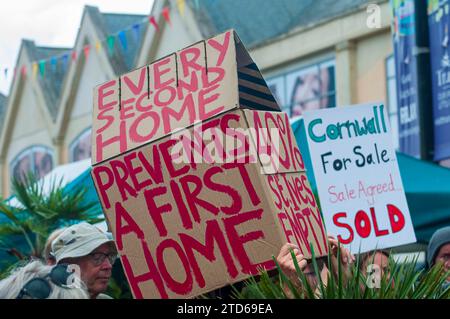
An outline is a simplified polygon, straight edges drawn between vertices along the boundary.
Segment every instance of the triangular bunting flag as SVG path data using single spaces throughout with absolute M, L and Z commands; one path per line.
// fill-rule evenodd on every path
M 38 67 L 37 63 L 35 62 L 33 62 L 32 67 L 32 72 L 33 78 L 36 78 Z
M 68 53 L 67 53 L 62 56 L 63 68 L 64 73 L 67 67 L 68 61 L 69 56 Z
M 51 68 L 52 72 L 56 72 L 56 70 L 57 60 L 55 56 L 51 58 L 50 61 Z
M 118 33 L 118 35 L 119 39 L 125 51 L 127 51 L 128 47 L 127 46 L 127 42 L 125 30 L 124 32 L 123 30 Z
M 88 57 L 90 48 L 90 45 L 88 44 L 86 44 L 83 49 L 85 58 L 87 61 Z
M 154 16 L 150 16 L 149 18 L 149 22 L 153 25 L 157 32 L 158 30 L 159 32 L 159 27 Z
M 181 16 L 184 16 L 185 8 L 185 0 L 177 0 L 177 4 L 178 10 L 179 11 Z
M 44 60 L 40 60 L 39 63 L 39 67 L 40 75 L 43 77 L 45 74 L 45 69 L 46 61 Z
M 76 61 L 77 59 L 77 52 L 76 51 L 72 51 L 71 57 L 72 59 L 72 61 Z
M 113 53 L 115 38 L 114 36 L 110 35 L 109 37 L 108 35 L 107 42 L 109 55 L 112 55 Z
M 95 47 L 97 52 L 99 52 L 101 48 L 101 42 L 98 40 L 96 40 Z
M 22 66 L 21 69 L 21 74 L 24 78 L 26 75 L 26 66 Z
M 171 25 L 170 16 L 170 12 L 168 7 L 167 6 L 163 8 L 162 13 L 163 16 L 166 22 L 170 25 Z
M 134 36 L 137 43 L 139 43 L 140 37 L 140 25 L 141 24 L 137 23 L 132 26 Z

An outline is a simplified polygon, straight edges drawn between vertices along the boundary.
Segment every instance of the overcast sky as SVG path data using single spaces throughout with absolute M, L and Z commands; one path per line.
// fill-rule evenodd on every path
M 73 47 L 81 20 L 84 5 L 91 5 L 99 7 L 101 12 L 112 13 L 150 14 L 153 0 L 8 0 L 2 2 L 0 10 L 0 92 L 4 94 L 8 93 L 21 40 L 22 38 L 33 40 L 40 46 Z M 8 68 L 8 73 L 5 79 L 4 68 Z

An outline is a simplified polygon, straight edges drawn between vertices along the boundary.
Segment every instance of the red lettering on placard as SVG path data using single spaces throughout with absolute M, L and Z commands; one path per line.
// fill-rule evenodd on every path
M 237 258 L 242 268 L 241 271 L 247 274 L 257 274 L 260 268 L 271 269 L 275 266 L 273 260 L 269 258 L 269 259 L 263 262 L 255 264 L 251 262 L 245 249 L 244 244 L 251 241 L 259 240 L 263 240 L 265 236 L 262 230 L 250 232 L 240 235 L 236 229 L 236 226 L 240 225 L 246 222 L 261 220 L 263 211 L 261 208 L 250 212 L 242 213 L 223 219 L 224 224 L 229 241 L 233 251 L 234 256 Z
M 360 237 L 365 238 L 366 238 L 370 235 L 371 229 L 371 223 L 369 218 L 365 211 L 361 210 L 360 210 L 356 213 L 355 220 L 355 227 L 356 231 Z
M 98 87 L 98 99 L 97 101 L 98 109 L 102 110 L 103 109 L 112 107 L 116 105 L 117 103 L 116 99 L 110 102 L 105 102 L 105 98 L 106 98 L 113 95 L 116 91 L 113 89 L 109 89 L 112 87 L 116 85 L 116 80 L 106 82 Z
M 349 244 L 353 241 L 354 237 L 354 233 L 353 230 L 348 224 L 339 222 L 339 219 L 348 217 L 346 216 L 348 215 L 344 212 L 342 212 L 335 214 L 333 217 L 333 222 L 336 226 L 347 229 L 349 233 L 349 237 L 344 239 L 341 235 L 338 235 L 337 237 L 340 243 L 341 242 L 343 244 Z
M 214 215 L 218 215 L 220 209 L 213 205 L 209 202 L 203 199 L 199 198 L 202 188 L 202 181 L 199 176 L 191 175 L 186 175 L 181 177 L 179 181 L 192 215 L 195 221 L 200 222 L 200 217 L 198 207 L 200 207 L 213 214 Z M 193 185 L 194 187 L 193 189 L 188 185 Z
M 118 248 L 120 252 L 123 248 L 123 236 L 124 236 L 130 233 L 134 233 L 138 239 L 144 240 L 144 234 L 141 228 L 137 224 L 131 216 L 122 205 L 120 202 L 116 202 L 115 207 L 116 222 L 116 226 L 115 231 L 117 248 Z M 122 224 L 122 220 L 126 222 L 126 224 Z
M 144 260 L 149 269 L 149 271 L 138 276 L 134 275 L 133 269 L 127 255 L 125 254 L 121 257 L 124 269 L 124 271 L 127 276 L 128 281 L 136 299 L 142 299 L 143 295 L 141 290 L 139 286 L 139 283 L 148 281 L 153 280 L 157 288 L 160 295 L 162 299 L 167 299 L 168 297 L 162 278 L 157 268 L 152 255 L 145 240 L 141 240 L 141 247 L 144 253 Z
M 257 193 L 255 189 L 248 173 L 246 165 L 241 164 L 237 163 L 227 163 L 222 166 L 226 169 L 238 168 L 243 182 L 244 182 L 245 188 L 250 198 L 253 205 L 255 206 L 261 203 L 261 200 Z
M 374 224 L 374 228 L 375 234 L 377 237 L 384 236 L 389 234 L 389 232 L 387 229 L 383 230 L 379 230 L 377 221 L 375 213 L 375 210 L 372 206 L 370 209 L 372 219 Z
M 157 262 L 161 275 L 165 282 L 168 288 L 175 293 L 183 295 L 189 293 L 192 289 L 193 279 L 188 260 L 183 250 L 179 244 L 175 240 L 171 239 L 166 239 L 158 245 L 156 250 Z M 186 276 L 185 280 L 181 282 L 176 281 L 171 275 L 168 271 L 164 259 L 164 252 L 171 247 L 176 254 L 181 262 L 182 267 L 178 267 L 177 269 L 183 269 Z
M 166 58 L 158 61 L 153 64 L 153 69 L 154 73 L 153 77 L 154 87 L 155 91 L 159 90 L 163 87 L 175 82 L 175 78 L 171 77 L 172 78 L 165 80 L 167 81 L 162 81 L 162 76 L 167 74 L 171 72 L 175 74 L 170 66 L 165 66 L 171 62 L 171 60 L 172 56 L 170 56 Z
M 105 108 L 100 111 L 97 118 L 100 121 L 105 121 L 107 122 L 103 125 L 99 127 L 100 128 L 96 130 L 96 133 L 99 134 L 111 126 L 114 121 L 114 117 L 115 116 L 106 114 L 108 112 L 114 109 L 112 108 L 114 107 L 107 107 L 109 108 Z
M 114 175 L 115 182 L 119 191 L 121 195 L 122 200 L 124 201 L 128 200 L 127 192 L 133 197 L 137 197 L 137 193 L 131 184 L 128 183 L 129 173 L 126 164 L 121 161 L 115 160 L 110 161 L 110 165 Z
M 113 136 L 108 139 L 104 140 L 102 135 L 100 134 L 96 136 L 96 158 L 97 162 L 99 162 L 103 161 L 103 150 L 105 147 L 118 142 L 119 144 L 119 151 L 121 152 L 125 152 L 127 148 L 126 129 L 126 125 L 125 121 L 120 122 L 119 131 L 119 135 Z
M 156 203 L 155 198 L 161 195 L 165 195 L 167 192 L 167 187 L 162 186 L 151 189 L 144 191 L 144 196 L 147 207 L 147 211 L 154 223 L 158 231 L 159 236 L 163 237 L 167 236 L 167 229 L 164 223 L 162 218 L 162 214 L 166 213 L 170 213 L 172 210 L 172 205 L 168 203 L 158 206 Z
M 92 171 L 96 182 L 97 189 L 99 192 L 102 199 L 103 204 L 106 209 L 109 209 L 111 206 L 108 195 L 107 196 L 107 191 L 114 183 L 114 177 L 112 171 L 106 166 L 95 166 L 97 167 L 93 167 Z M 101 173 L 106 173 L 107 179 L 105 182 L 101 176 L 100 177 Z
M 133 105 L 128 105 L 131 104 L 136 100 L 133 98 L 129 98 L 131 99 L 123 100 L 121 104 L 120 115 L 120 120 L 125 120 L 131 118 L 135 117 L 135 113 L 131 111 L 133 111 Z
M 134 120 L 130 128 L 129 137 L 133 142 L 138 143 L 142 143 L 150 140 L 155 135 L 160 124 L 160 119 L 159 115 L 155 112 L 150 111 L 142 114 Z M 138 131 L 138 127 L 152 128 L 147 135 L 141 135 Z M 143 120 L 146 120 L 145 125 L 140 125 Z M 152 122 L 148 122 L 148 119 L 152 119 Z
M 209 87 L 203 89 L 199 91 L 198 96 L 198 100 L 199 120 L 205 120 L 218 114 L 223 111 L 225 107 L 224 105 L 216 106 L 210 111 L 206 111 L 207 107 L 218 99 L 220 95 L 218 92 L 209 96 L 207 95 L 220 87 L 220 84 L 216 84 L 216 85 Z
M 400 231 L 404 228 L 405 224 L 405 219 L 403 214 L 399 208 L 392 204 L 388 204 L 387 207 L 390 223 L 392 228 L 392 232 L 395 233 Z
M 226 243 L 226 239 L 221 229 L 220 228 L 217 220 L 210 220 L 206 222 L 205 237 L 205 244 L 201 243 L 187 234 L 180 233 L 179 236 L 184 247 L 198 285 L 199 287 L 203 288 L 206 284 L 201 270 L 198 264 L 197 258 L 194 252 L 194 250 L 211 262 L 217 261 L 217 256 L 214 254 L 215 244 L 216 243 L 227 268 L 227 272 L 230 277 L 234 278 L 238 275 L 238 271 L 235 265 Z
M 146 75 L 146 69 L 145 67 L 140 70 L 140 72 L 138 82 L 137 84 L 133 83 L 133 82 L 128 76 L 124 75 L 123 77 L 123 81 L 129 89 L 134 95 L 137 95 L 141 93 L 144 86 Z
M 190 69 L 196 70 L 197 71 L 201 71 L 202 69 L 202 65 L 198 63 L 199 58 L 201 54 L 200 48 L 196 47 L 191 47 L 181 51 L 179 54 L 181 65 L 182 63 L 183 75 L 186 78 L 189 74 Z
M 230 41 L 230 38 L 231 32 L 227 32 L 224 37 L 224 39 L 223 43 L 219 43 L 216 39 L 212 39 L 208 40 L 208 44 L 219 52 L 219 56 L 217 60 L 216 66 L 221 66 L 224 60 L 227 53 Z
M 208 169 L 204 175 L 204 180 L 205 186 L 214 191 L 216 191 L 221 193 L 226 194 L 230 197 L 231 201 L 230 206 L 220 206 L 220 210 L 227 215 L 231 215 L 236 214 L 240 212 L 242 208 L 242 199 L 238 191 L 231 187 L 224 184 L 221 184 L 214 181 L 213 180 L 214 175 L 220 174 L 224 172 L 220 167 L 213 167 Z
M 171 123 L 171 118 L 174 118 L 177 122 L 181 121 L 187 118 L 189 123 L 194 123 L 196 116 L 195 109 L 195 105 L 192 94 L 188 94 L 184 100 L 180 109 L 176 110 L 170 107 L 166 107 L 162 109 L 161 114 L 162 119 L 163 123 L 164 132 L 165 134 L 170 133 L 173 129 Z

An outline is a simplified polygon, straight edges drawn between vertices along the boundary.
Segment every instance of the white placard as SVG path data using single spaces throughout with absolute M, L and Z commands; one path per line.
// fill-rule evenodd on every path
M 401 179 L 394 147 L 393 148 L 388 116 L 383 104 L 367 104 L 319 110 L 305 113 L 304 117 L 306 133 L 321 206 L 328 234 L 334 235 L 354 253 L 364 252 L 374 249 L 383 249 L 415 242 L 415 235 Z

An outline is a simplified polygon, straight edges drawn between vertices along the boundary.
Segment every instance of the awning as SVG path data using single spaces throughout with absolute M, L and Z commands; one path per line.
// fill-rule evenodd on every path
M 397 157 L 403 184 L 405 191 L 418 243 L 427 243 L 434 232 L 439 228 L 450 225 L 450 169 L 437 165 L 433 163 L 420 160 L 401 153 L 397 152 Z M 303 157 L 307 171 L 307 175 L 314 191 L 317 189 L 307 143 L 307 139 L 305 131 L 303 119 L 301 117 L 291 120 L 291 124 L 296 139 Z

